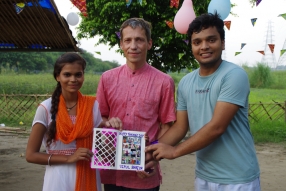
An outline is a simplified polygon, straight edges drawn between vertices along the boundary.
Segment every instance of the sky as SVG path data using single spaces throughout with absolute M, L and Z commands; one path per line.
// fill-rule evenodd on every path
M 230 10 L 237 16 L 231 14 L 223 21 L 231 21 L 230 31 L 225 26 L 225 33 L 226 49 L 223 53 L 222 58 L 239 65 L 246 64 L 250 66 L 254 65 L 262 60 L 263 55 L 256 51 L 264 50 L 266 45 L 266 34 L 269 21 L 271 24 L 271 28 L 273 35 L 272 42 L 275 46 L 273 55 L 277 62 L 279 58 L 281 49 L 286 49 L 286 47 L 282 48 L 286 39 L 286 20 L 277 15 L 286 13 L 286 0 L 262 0 L 258 6 L 251 7 L 249 0 L 230 0 L 232 4 L 238 5 Z M 93 54 L 97 58 L 110 61 L 116 61 L 120 64 L 125 64 L 125 57 L 115 51 L 118 47 L 110 49 L 108 46 L 103 44 L 96 46 L 95 45 L 99 37 L 97 37 L 90 39 L 83 39 L 79 40 L 80 43 L 79 47 L 84 49 Z M 55 0 L 55 2 L 61 15 L 66 18 L 69 13 L 72 12 L 79 13 L 79 10 L 68 0 Z M 70 28 L 73 32 L 73 36 L 76 37 L 77 31 L 76 26 L 70 26 Z M 253 26 L 251 22 L 251 18 L 257 18 L 255 26 Z M 241 50 L 241 43 L 246 43 L 246 44 Z M 235 56 L 235 52 L 241 52 L 240 54 Z M 100 55 L 95 52 L 101 52 L 101 55 Z

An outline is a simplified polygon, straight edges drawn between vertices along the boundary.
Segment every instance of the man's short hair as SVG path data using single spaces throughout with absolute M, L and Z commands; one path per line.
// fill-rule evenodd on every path
M 201 32 L 201 31 L 210 27 L 216 27 L 217 30 L 220 35 L 221 40 L 225 40 L 224 22 L 223 21 L 220 17 L 220 16 L 216 11 L 214 14 L 210 13 L 203 14 L 195 18 L 189 26 L 187 33 L 189 40 L 191 40 L 192 34 Z
M 142 28 L 144 30 L 148 41 L 151 40 L 151 32 L 152 26 L 150 22 L 143 20 L 145 19 L 139 18 L 131 18 L 127 20 L 121 25 L 120 30 L 120 32 L 121 40 L 123 35 L 122 33 L 123 29 L 129 26 L 133 28 L 134 29 L 138 27 Z

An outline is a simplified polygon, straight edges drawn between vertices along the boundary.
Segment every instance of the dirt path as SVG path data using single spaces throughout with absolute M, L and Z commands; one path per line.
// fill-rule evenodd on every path
M 30 164 L 25 161 L 25 150 L 28 137 L 0 133 L 0 191 L 17 191 L 21 190 L 26 191 L 37 191 L 41 190 L 45 167 L 40 165 Z M 261 183 L 263 191 L 268 191 L 285 190 L 286 188 L 286 143 L 282 144 L 270 144 L 256 145 L 257 153 L 261 170 Z M 161 191 L 193 191 L 195 158 L 194 154 L 192 154 L 173 160 L 162 160 L 161 165 L 163 176 L 163 183 L 161 186 Z

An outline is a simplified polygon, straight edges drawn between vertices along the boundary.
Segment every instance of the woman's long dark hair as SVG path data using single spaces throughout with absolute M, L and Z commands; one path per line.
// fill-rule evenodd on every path
M 52 120 L 48 127 L 46 134 L 47 136 L 47 146 L 49 147 L 54 139 L 56 134 L 56 115 L 58 111 L 59 99 L 62 91 L 60 82 L 57 82 L 57 85 L 52 95 L 52 102 L 51 109 L 50 111 Z M 66 64 L 72 64 L 76 63 L 82 66 L 84 72 L 86 65 L 86 61 L 77 53 L 66 53 L 62 55 L 56 60 L 54 67 L 53 75 L 56 81 L 58 76 L 59 76 L 62 69 Z

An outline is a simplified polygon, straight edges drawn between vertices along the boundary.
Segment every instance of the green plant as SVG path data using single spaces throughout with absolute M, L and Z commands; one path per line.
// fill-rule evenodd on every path
M 271 69 L 266 64 L 262 63 L 257 63 L 257 64 L 250 73 L 250 86 L 256 88 L 264 88 L 268 87 L 273 83 L 273 79 L 271 73 Z
M 259 122 L 253 123 L 250 125 L 252 134 L 253 134 L 254 139 L 255 143 L 263 143 L 274 142 L 276 143 L 281 142 L 285 142 L 286 140 L 286 125 L 285 121 L 261 121 Z

